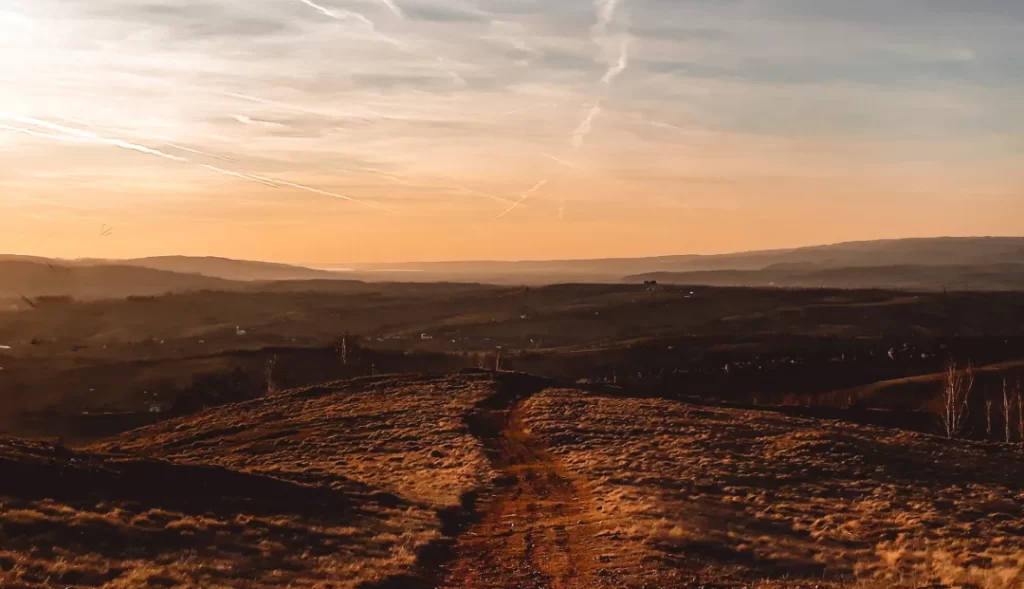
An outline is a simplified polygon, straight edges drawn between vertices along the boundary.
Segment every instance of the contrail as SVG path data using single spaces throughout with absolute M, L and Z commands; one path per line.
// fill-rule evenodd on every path
M 159 141 L 171 148 L 214 159 L 227 162 L 233 162 L 233 159 L 186 147 L 154 136 L 153 140 Z M 146 138 L 145 136 L 141 135 L 141 137 Z
M 355 118 L 367 122 L 370 120 L 366 114 L 358 114 L 350 112 L 345 113 L 334 111 L 329 111 L 310 108 L 302 106 L 266 99 L 260 97 L 233 92 L 226 92 L 214 90 L 209 90 L 210 93 L 274 107 L 290 111 L 329 117 L 350 118 Z M 371 115 L 380 118 L 390 119 L 394 117 L 388 117 L 370 108 L 362 107 Z
M 346 20 L 354 19 L 373 27 L 373 23 L 366 17 L 358 13 L 347 10 L 333 10 L 325 7 L 310 0 L 297 0 L 300 2 L 316 10 L 332 19 L 345 21 Z
M 627 69 L 629 61 L 629 50 L 631 41 L 629 37 L 624 37 L 621 43 L 618 61 L 610 66 L 602 80 L 604 84 L 609 85 L 621 74 Z
M 361 14 L 353 11 L 342 9 L 329 9 L 310 0 L 297 0 L 300 2 L 314 9 L 330 18 L 341 21 L 349 21 L 354 20 L 366 25 L 377 38 L 383 41 L 398 47 L 405 47 L 402 43 L 377 31 L 375 23 L 368 18 Z M 395 8 L 400 16 L 404 16 L 396 6 Z
M 575 148 L 580 148 L 587 136 L 592 130 L 593 126 L 593 122 L 602 112 L 600 101 L 597 101 L 590 107 L 581 123 L 573 133 L 572 142 Z
M 392 210 L 376 202 L 362 200 L 346 195 L 327 191 L 299 184 L 252 174 L 248 175 L 253 179 L 276 184 L 286 186 L 313 193 L 376 208 Z
M 155 141 L 172 148 L 213 159 L 230 162 L 235 160 L 221 156 L 202 151 L 175 143 L 165 137 L 160 136 L 150 135 L 137 131 L 114 127 L 106 126 L 102 126 L 98 128 L 105 128 L 110 131 L 115 131 L 124 134 L 128 134 L 149 141 Z M 97 126 L 83 121 L 66 117 L 57 116 L 53 116 L 54 119 L 70 122 L 85 128 L 93 129 L 97 129 Z
M 595 0 L 594 4 L 597 9 L 598 17 L 598 21 L 595 27 L 595 33 L 602 36 L 606 31 L 609 24 L 613 21 L 616 9 L 620 0 Z
M 484 197 L 505 204 L 511 204 L 516 201 L 503 197 L 486 193 L 465 187 L 460 185 L 457 188 L 464 193 Z
M 72 137 L 67 137 L 43 133 L 32 130 L 0 123 L 0 129 L 5 129 L 14 132 L 40 138 L 65 142 L 86 143 L 92 142 L 89 140 Z
M 4 119 L 38 126 L 61 132 L 69 135 L 147 154 L 182 163 L 194 163 L 187 159 L 169 154 L 143 146 L 119 140 L 102 137 L 96 134 L 17 114 L 0 111 L 0 119 Z M 380 204 L 295 183 L 280 180 L 276 180 L 253 174 L 243 174 L 202 164 L 197 165 L 215 171 L 269 185 L 287 186 L 309 192 L 378 208 L 389 209 Z
M 257 119 L 253 119 L 245 115 L 233 115 L 232 118 L 236 121 L 244 125 L 280 128 L 286 127 L 286 125 L 272 121 Z
M 274 188 L 279 188 L 280 185 L 270 181 L 246 174 L 224 169 L 214 166 L 205 164 L 201 164 L 201 167 L 226 175 L 259 183 Z
M 535 194 L 539 190 L 549 182 L 547 180 L 543 180 L 527 191 L 522 194 L 520 199 L 512 204 L 509 208 L 494 218 L 497 220 L 502 218 L 510 213 L 526 200 Z
M 0 119 L 4 119 L 45 128 L 76 137 L 106 144 L 124 149 L 135 151 L 178 162 L 189 162 L 186 159 L 140 145 L 116 139 L 107 138 L 90 132 L 72 128 L 41 120 L 12 113 L 0 111 Z
M 585 171 L 587 170 L 584 167 L 566 160 L 557 157 L 549 153 L 542 153 L 541 155 L 563 166 L 580 170 Z
M 400 18 L 405 18 L 405 14 L 403 10 L 392 0 L 380 0 L 381 3 L 391 10 L 394 14 Z

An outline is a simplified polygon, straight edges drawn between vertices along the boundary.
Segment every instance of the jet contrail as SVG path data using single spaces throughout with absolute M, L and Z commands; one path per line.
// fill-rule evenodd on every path
M 18 133 L 40 138 L 65 142 L 86 143 L 92 142 L 89 140 L 72 137 L 68 137 L 48 134 L 32 130 L 0 123 L 0 129 L 3 129 Z
M 621 43 L 618 61 L 610 66 L 602 80 L 604 84 L 609 85 L 622 73 L 627 69 L 629 61 L 629 50 L 631 41 L 629 37 L 624 37 Z
M 244 125 L 280 128 L 286 127 L 286 125 L 272 121 L 257 119 L 253 119 L 245 115 L 233 115 L 232 118 L 236 121 Z
M 368 25 L 373 26 L 373 24 L 369 19 L 362 15 L 352 11 L 340 9 L 336 10 L 329 9 L 310 0 L 297 0 L 300 2 L 318 11 L 324 15 L 330 18 L 343 21 L 353 19 Z
M 507 205 L 515 202 L 513 200 L 503 197 L 486 193 L 465 187 L 460 185 L 457 188 L 464 193 L 484 197 Z
M 235 160 L 221 156 L 202 151 L 175 143 L 165 137 L 150 135 L 137 131 L 114 127 L 106 126 L 102 126 L 98 128 L 105 128 L 110 131 L 115 131 L 124 134 L 128 134 L 149 141 L 155 141 L 172 148 L 213 159 L 230 162 Z M 56 119 L 73 123 L 82 127 L 93 129 L 97 129 L 97 126 L 83 121 L 66 117 L 52 116 Z
M 580 148 L 584 140 L 591 131 L 593 127 L 593 122 L 602 111 L 600 101 L 596 101 L 589 109 L 580 124 L 573 133 L 572 142 L 575 148 Z
M 329 9 L 310 0 L 297 0 L 330 18 L 344 22 L 354 20 L 366 25 L 375 36 L 380 40 L 398 47 L 405 47 L 402 43 L 379 32 L 376 28 L 375 23 L 368 18 L 361 14 L 353 11 L 342 9 Z M 393 9 L 398 10 L 397 14 L 404 17 L 400 10 L 397 6 Z
M 587 170 L 584 167 L 574 163 L 557 157 L 549 153 L 542 153 L 541 155 L 563 166 L 580 170 L 585 171 Z
M 370 121 L 369 117 L 365 114 L 358 114 L 350 112 L 345 113 L 334 111 L 330 111 L 322 110 L 266 99 L 259 97 L 239 93 L 210 90 L 210 93 L 274 107 L 294 112 L 299 112 L 328 117 L 349 118 L 353 118 L 365 121 Z M 369 114 L 375 117 L 389 119 L 394 117 L 388 117 L 370 108 L 363 107 Z
M 547 180 L 543 180 L 530 189 L 522 194 L 520 199 L 512 204 L 509 208 L 494 218 L 497 220 L 502 218 L 510 213 L 526 200 L 535 194 L 539 190 L 549 182 Z
M 253 179 L 275 184 L 286 186 L 317 194 L 368 206 L 388 210 L 393 210 L 385 206 L 375 202 L 362 200 L 346 195 L 327 191 L 304 185 L 276 179 L 261 176 L 253 174 L 248 175 Z
M 201 167 L 226 175 L 259 183 L 274 188 L 278 188 L 281 186 L 271 181 L 246 174 L 224 169 L 214 166 L 205 164 L 201 164 Z
M 187 147 L 156 137 L 150 139 L 159 141 L 168 146 L 175 149 L 218 160 L 228 162 L 234 162 L 232 159 Z M 146 139 L 145 135 L 138 135 Z
M 401 18 L 405 18 L 405 14 L 403 10 L 392 0 L 379 0 L 397 16 Z
M 125 149 L 139 152 L 178 162 L 189 162 L 186 159 L 140 145 L 116 139 L 107 138 L 90 132 L 72 128 L 34 118 L 7 112 L 0 111 L 0 119 L 12 120 L 19 123 L 32 125 L 63 133 L 71 136 L 98 142 Z
M 4 119 L 38 126 L 61 132 L 69 135 L 147 154 L 182 163 L 192 163 L 211 170 L 237 177 L 259 182 L 269 186 L 287 186 L 313 193 L 374 207 L 390 210 L 382 205 L 372 202 L 295 183 L 265 177 L 253 174 L 243 174 L 202 164 L 195 164 L 188 159 L 172 155 L 140 145 L 119 140 L 102 137 L 96 134 L 17 114 L 0 111 L 0 119 Z M 50 138 L 60 140 L 59 136 Z
M 597 9 L 598 17 L 598 22 L 595 27 L 596 34 L 603 35 L 606 31 L 609 24 L 613 21 L 619 0 L 595 0 L 594 4 Z

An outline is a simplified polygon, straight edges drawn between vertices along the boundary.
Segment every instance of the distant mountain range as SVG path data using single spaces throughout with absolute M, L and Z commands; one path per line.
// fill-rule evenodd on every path
M 40 257 L 0 255 L 0 300 L 61 294 L 86 299 L 147 295 L 202 289 L 231 290 L 261 287 L 252 283 L 307 281 L 310 289 L 323 281 L 484 282 L 503 284 L 535 284 L 577 282 L 633 283 L 654 280 L 666 283 L 721 286 L 875 288 L 918 290 L 1024 290 L 1024 238 L 932 238 L 859 242 L 801 248 L 716 255 L 686 255 L 643 258 L 509 262 L 488 261 L 386 264 L 346 264 L 347 272 L 280 264 L 206 257 L 169 256 L 126 260 L 54 260 Z
M 855 242 L 801 248 L 714 255 L 685 255 L 642 258 L 519 262 L 453 262 L 412 264 L 354 265 L 356 271 L 404 271 L 401 279 L 414 281 L 469 280 L 504 283 L 595 282 L 641 282 L 648 280 L 699 285 L 870 288 L 933 289 L 952 288 L 1015 290 L 1024 288 L 1024 238 L 930 238 Z

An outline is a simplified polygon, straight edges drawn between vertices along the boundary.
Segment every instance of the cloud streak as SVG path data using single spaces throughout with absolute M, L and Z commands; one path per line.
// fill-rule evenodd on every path
M 175 156 L 161 151 L 137 144 L 101 136 L 91 132 L 72 128 L 35 118 L 21 115 L 14 113 L 0 111 L 0 119 L 12 121 L 33 126 L 41 127 L 52 131 L 56 131 L 72 137 L 93 141 L 124 149 L 138 152 L 177 162 L 188 162 L 186 158 Z
M 621 42 L 618 60 L 610 65 L 601 81 L 608 86 L 621 74 L 628 68 L 629 62 L 629 55 L 631 40 L 628 36 L 624 36 Z
M 86 131 L 14 113 L 0 111 L 0 119 L 13 121 L 36 126 L 63 133 L 72 137 L 93 141 L 181 163 L 189 163 L 216 172 L 234 177 L 251 181 L 275 188 L 285 186 L 316 194 L 380 209 L 391 210 L 378 203 L 297 183 L 265 177 L 260 175 L 237 172 L 205 164 L 196 164 L 185 158 L 176 156 L 141 145 L 105 137 Z M 48 138 L 60 140 L 62 138 L 38 133 L 28 129 L 22 129 L 5 125 L 13 130 L 27 132 Z
M 495 217 L 495 220 L 501 219 L 516 209 L 524 202 L 536 193 L 548 183 L 547 179 L 539 182 L 533 187 L 527 191 L 521 194 L 520 199 L 515 202 L 502 213 Z
M 200 164 L 203 168 L 225 175 L 250 181 L 274 188 L 280 188 L 280 185 L 266 179 L 264 179 L 254 176 L 221 168 L 206 164 Z
M 380 0 L 381 3 L 397 16 L 404 19 L 406 16 L 404 12 L 400 6 L 398 6 L 394 0 Z
M 297 0 L 310 7 L 324 15 L 330 18 L 341 21 L 346 21 L 355 20 L 372 27 L 373 23 L 366 17 L 356 12 L 342 9 L 329 9 L 310 0 Z
M 594 121 L 602 112 L 602 108 L 599 100 L 588 108 L 581 122 L 572 134 L 572 143 L 575 148 L 579 149 L 583 144 L 586 138 L 592 130 Z
M 607 31 L 608 26 L 612 23 L 615 17 L 615 13 L 620 0 L 595 0 L 595 8 L 597 9 L 598 21 L 594 28 L 594 32 L 595 36 L 603 36 Z

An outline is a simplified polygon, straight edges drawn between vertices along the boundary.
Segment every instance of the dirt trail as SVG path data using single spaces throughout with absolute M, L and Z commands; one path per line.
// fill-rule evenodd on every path
M 493 466 L 502 476 L 493 495 L 481 497 L 480 506 L 481 519 L 460 536 L 454 548 L 454 558 L 445 567 L 439 589 L 479 589 L 492 588 L 547 589 L 593 588 L 605 586 L 612 580 L 602 577 L 601 564 L 593 546 L 593 531 L 587 523 L 589 499 L 585 491 L 537 441 L 531 438 L 522 427 L 518 402 L 507 409 L 484 409 L 472 419 L 473 427 L 484 443 Z

